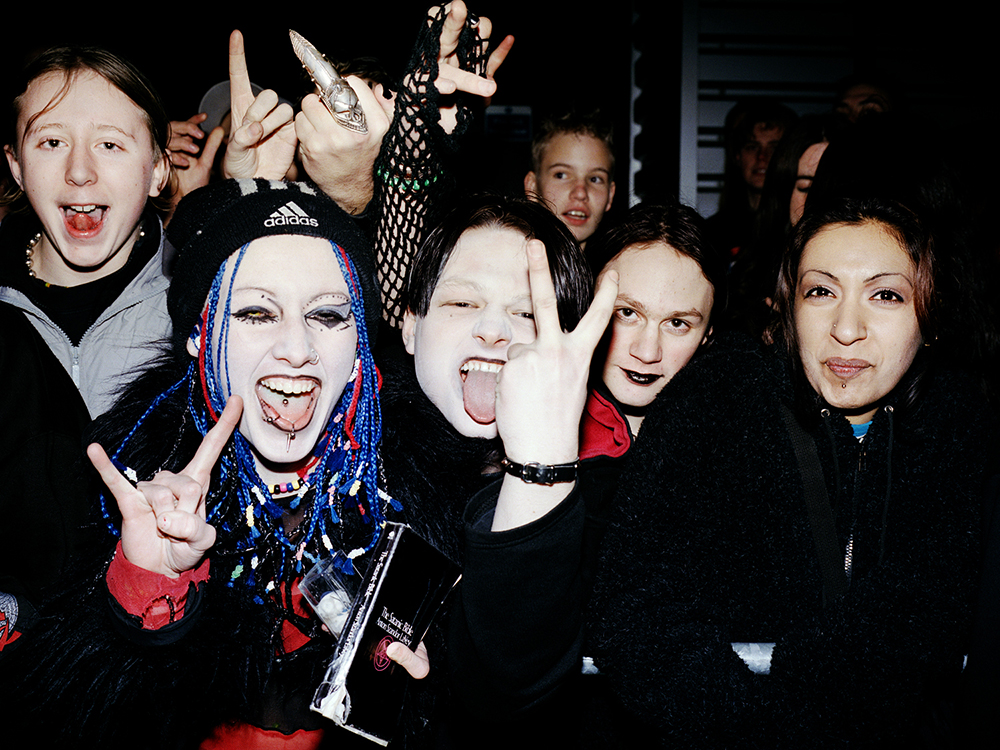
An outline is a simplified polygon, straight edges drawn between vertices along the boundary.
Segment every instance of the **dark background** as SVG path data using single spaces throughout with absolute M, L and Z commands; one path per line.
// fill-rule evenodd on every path
M 227 77 L 227 36 L 234 27 L 244 31 L 251 79 L 295 101 L 308 85 L 288 42 L 287 29 L 297 30 L 333 59 L 375 54 L 397 76 L 404 67 L 427 4 L 423 2 L 309 2 L 259 3 L 251 13 L 246 4 L 188 3 L 22 3 L 3 12 L 2 71 L 15 71 L 33 51 L 58 43 L 87 43 L 105 46 L 129 58 L 149 75 L 165 100 L 172 119 L 184 119 L 194 114 L 204 90 Z M 633 41 L 639 45 L 646 99 L 639 116 L 657 125 L 642 150 L 666 185 L 676 185 L 677 116 L 682 3 L 608 0 L 599 4 L 517 0 L 473 2 L 472 9 L 493 19 L 495 40 L 511 32 L 516 38 L 514 50 L 498 77 L 499 89 L 494 105 L 529 105 L 537 113 L 566 102 L 598 104 L 615 115 L 618 164 L 627 164 L 630 111 L 629 87 Z M 946 147 L 980 152 L 985 164 L 996 162 L 987 143 L 995 117 L 996 61 L 991 21 L 968 0 L 935 4 L 927 14 L 915 11 L 916 4 L 896 2 L 814 2 L 830 20 L 829 25 L 812 22 L 800 31 L 806 55 L 811 37 L 840 44 L 857 65 L 890 67 L 905 93 L 916 93 L 917 108 L 942 124 Z M 528 165 L 527 145 L 473 139 L 479 159 L 467 159 L 467 172 L 483 186 L 516 189 Z M 764 35 L 771 26 L 794 24 L 799 3 L 792 1 L 750 2 L 702 0 L 701 6 L 752 14 Z M 9 75 L 3 77 L 4 101 L 10 101 Z M 619 168 L 619 191 L 624 178 Z

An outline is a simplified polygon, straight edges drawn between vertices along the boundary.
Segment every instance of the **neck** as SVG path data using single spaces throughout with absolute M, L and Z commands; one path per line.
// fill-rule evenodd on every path
M 32 252 L 30 267 L 36 278 L 51 284 L 66 287 L 75 287 L 107 277 L 124 267 L 141 232 L 141 221 L 121 246 L 114 250 L 108 259 L 97 266 L 83 267 L 72 265 L 65 256 L 44 232 Z
M 311 452 L 298 461 L 286 463 L 276 463 L 267 461 L 254 451 L 254 458 L 258 474 L 265 484 L 272 485 L 293 482 L 308 471 L 317 460 Z

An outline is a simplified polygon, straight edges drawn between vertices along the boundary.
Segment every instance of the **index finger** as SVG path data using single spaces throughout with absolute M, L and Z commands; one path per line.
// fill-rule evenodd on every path
M 612 315 L 617 298 L 619 277 L 617 271 L 613 270 L 603 273 L 598 279 L 596 292 L 589 308 L 573 332 L 573 336 L 580 336 L 586 342 L 595 348 L 606 330 Z
M 233 123 L 232 127 L 234 131 L 243 124 L 243 117 L 254 99 L 246 62 L 243 36 L 239 30 L 233 30 L 229 40 L 229 65 L 230 97 Z
M 92 443 L 87 448 L 86 452 L 89 459 L 99 474 L 102 480 L 115 498 L 124 515 L 122 504 L 135 490 L 134 486 L 118 469 L 113 463 L 101 445 L 97 443 Z
M 534 317 L 537 339 L 543 339 L 562 332 L 558 316 L 557 300 L 544 244 L 539 240 L 533 239 L 527 242 L 528 271 L 532 310 Z
M 242 399 L 238 396 L 231 396 L 228 401 L 216 425 L 207 432 L 194 456 L 181 473 L 204 485 L 240 419 L 243 405 Z
M 447 10 L 447 14 L 442 29 L 439 42 L 439 60 L 451 56 L 457 48 L 461 32 L 465 25 L 467 14 L 467 8 L 462 0 L 453 0 Z
M 486 74 L 488 78 L 493 78 L 498 70 L 505 60 L 511 49 L 515 40 L 512 35 L 507 35 L 496 48 L 490 56 L 487 65 Z

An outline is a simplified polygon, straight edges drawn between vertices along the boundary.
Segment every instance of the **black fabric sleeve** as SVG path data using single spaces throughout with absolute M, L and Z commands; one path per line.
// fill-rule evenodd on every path
M 473 716 L 495 720 L 541 709 L 570 678 L 579 674 L 583 639 L 583 590 L 581 572 L 584 503 L 576 490 L 548 514 L 530 524 L 502 532 L 490 532 L 489 523 L 501 488 L 499 481 L 475 495 L 465 515 L 466 545 L 463 579 L 458 589 L 451 621 L 449 664 L 456 690 Z

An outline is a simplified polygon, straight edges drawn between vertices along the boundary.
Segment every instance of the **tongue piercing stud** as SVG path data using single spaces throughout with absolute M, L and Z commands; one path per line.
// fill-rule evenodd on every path
M 847 385 L 846 383 L 842 383 L 842 389 L 846 389 Z
M 284 399 L 283 399 L 282 403 L 287 406 L 288 404 L 288 399 L 286 398 Z

